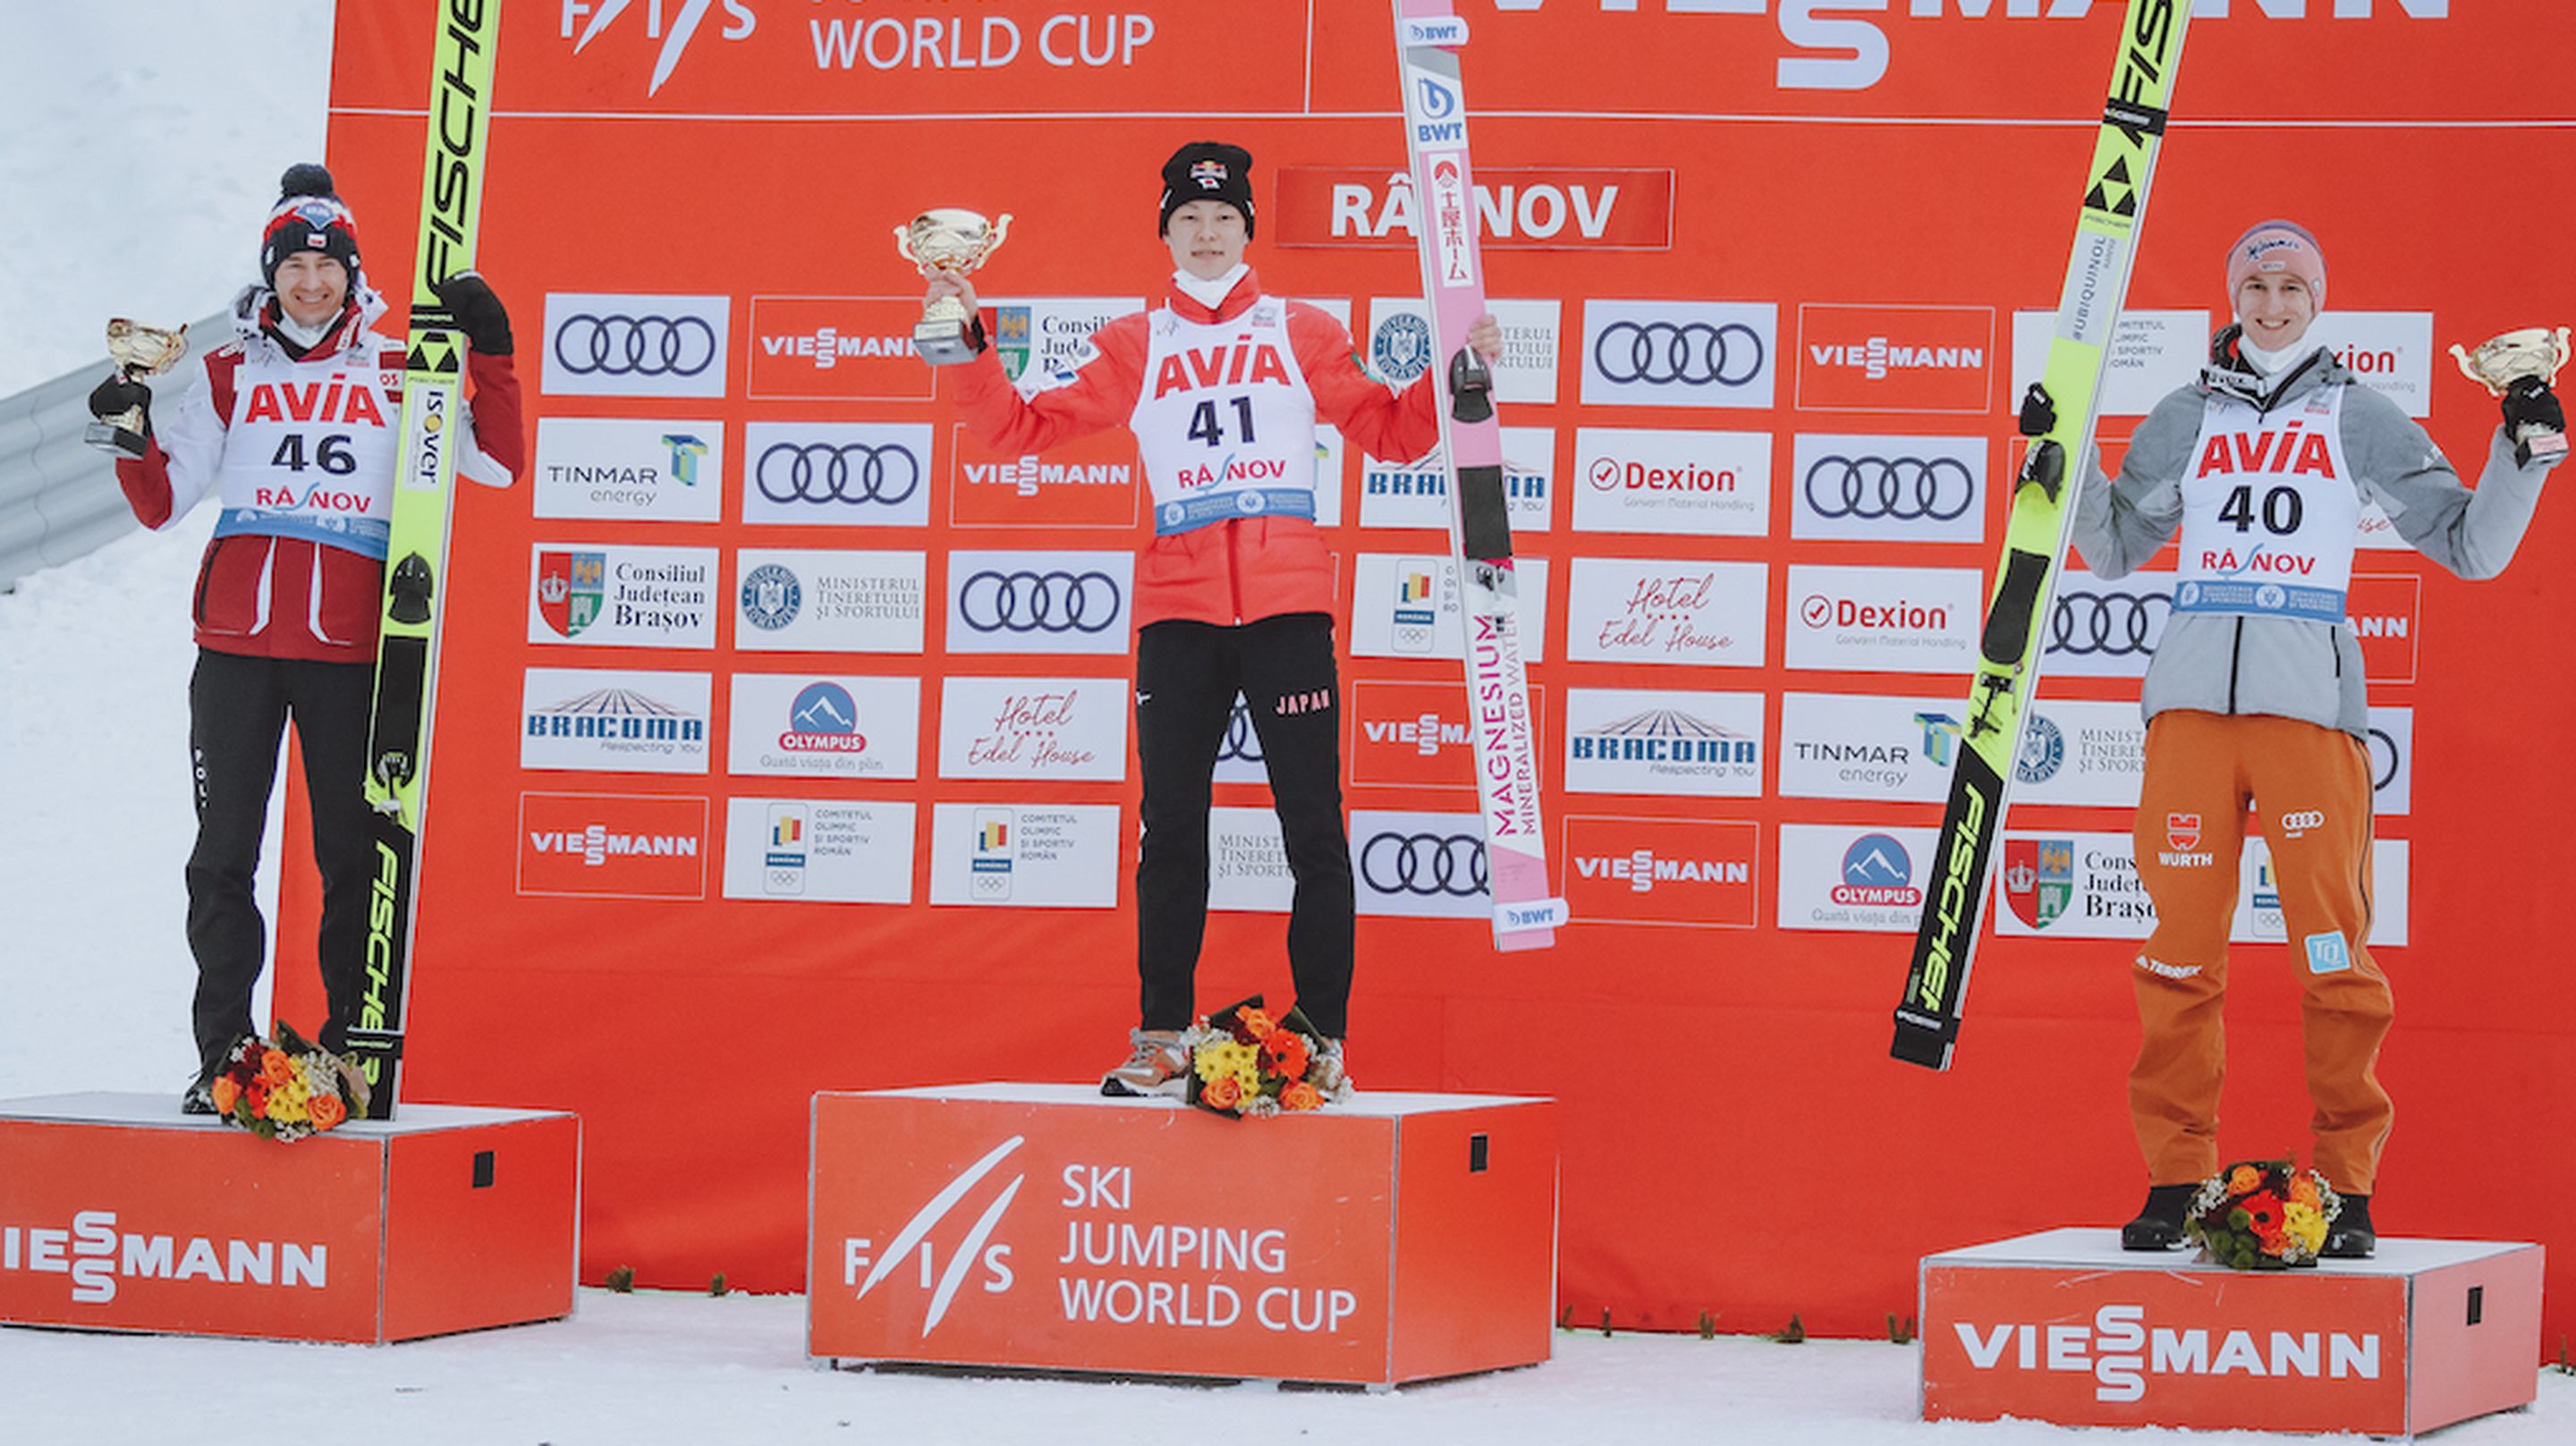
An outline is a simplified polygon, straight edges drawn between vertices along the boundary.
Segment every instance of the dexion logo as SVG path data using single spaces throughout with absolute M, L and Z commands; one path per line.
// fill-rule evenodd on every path
M 2094 1377 L 2096 1400 L 2125 1403 L 2143 1400 L 2152 1377 L 2193 1376 L 2378 1381 L 2382 1341 L 2379 1333 L 2273 1329 L 2259 1335 L 2250 1329 L 2149 1325 L 2143 1304 L 2116 1303 L 2099 1306 L 2089 1323 L 1950 1322 L 1971 1369 L 1982 1372 L 2004 1369 L 2075 1373 Z
M 74 1212 L 67 1226 L 0 1224 L 0 1271 L 63 1274 L 70 1280 L 72 1302 L 103 1305 L 116 1299 L 120 1279 L 150 1279 L 176 1282 L 203 1281 L 216 1286 L 328 1289 L 328 1248 L 327 1244 L 143 1232 L 120 1228 L 117 1210 L 90 1209 Z

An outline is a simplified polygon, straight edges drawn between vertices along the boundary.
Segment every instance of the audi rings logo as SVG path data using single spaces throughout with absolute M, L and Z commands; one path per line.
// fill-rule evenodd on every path
M 2396 780 L 2402 761 L 2402 755 L 2397 741 L 2393 735 L 2375 724 L 2370 726 L 2368 745 L 2371 763 L 2374 793 L 2385 789 Z
M 1226 730 L 1217 755 L 1217 762 L 1237 761 L 1249 764 L 1262 764 L 1265 760 L 1248 704 L 1238 695 L 1230 713 Z
M 759 455 L 754 466 L 754 482 L 761 496 L 774 503 L 859 504 L 896 505 L 909 500 L 920 488 L 923 478 L 922 462 L 912 450 L 899 444 L 783 442 L 769 444 Z
M 2171 594 L 2160 592 L 2145 594 L 2101 593 L 2077 590 L 2059 594 L 2053 613 L 2048 650 L 2079 656 L 2143 656 L 2151 652 L 2151 639 L 2172 604 Z
M 696 377 L 717 360 L 720 348 L 714 326 L 702 316 L 575 312 L 565 317 L 555 331 L 552 352 L 556 365 L 575 376 Z
M 1976 479 L 1965 461 L 1951 457 L 1932 458 L 1828 455 L 1811 462 L 1803 481 L 1805 503 L 1819 516 L 1827 518 L 1946 522 L 1962 517 L 1975 502 Z
M 1359 853 L 1361 881 L 1374 893 L 1468 898 L 1488 894 L 1487 861 L 1483 839 L 1468 834 L 1402 833 L 1387 831 L 1373 835 Z
M 1117 581 L 1101 571 L 982 570 L 971 575 L 959 592 L 959 615 L 968 627 L 980 632 L 1099 634 L 1119 623 L 1123 612 L 1123 599 Z
M 1599 376 L 1612 383 L 1629 384 L 1742 387 L 1760 377 L 1766 357 L 1763 337 L 1751 327 L 1740 322 L 1713 323 L 1621 320 L 1604 327 L 1594 341 L 1592 360 Z

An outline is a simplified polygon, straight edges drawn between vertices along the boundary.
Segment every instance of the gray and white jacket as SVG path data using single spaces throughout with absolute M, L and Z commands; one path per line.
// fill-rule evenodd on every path
M 2348 387 L 2341 413 L 2342 442 L 2362 503 L 2377 503 L 2406 542 L 2464 580 L 2493 578 L 2509 563 L 2531 519 L 2550 463 L 2521 467 L 2499 426 L 2479 486 L 2471 492 L 2422 427 L 2393 402 L 2364 384 L 2322 348 L 2266 378 L 2244 365 L 2225 336 L 2198 380 L 2164 397 L 2135 432 L 2116 481 L 2107 480 L 2089 456 L 2071 530 L 2073 546 L 2096 576 L 2116 579 L 2140 567 L 2177 534 L 2183 518 L 2182 486 L 2213 395 L 2268 413 L 2326 387 Z M 2143 684 L 2141 709 L 2148 720 L 2169 709 L 2288 716 L 2367 737 L 2367 714 L 2361 654 L 2349 623 L 2178 611 L 2170 615 Z

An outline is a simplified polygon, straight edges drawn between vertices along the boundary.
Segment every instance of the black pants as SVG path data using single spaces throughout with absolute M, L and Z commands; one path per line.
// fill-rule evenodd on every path
M 1331 619 L 1321 613 L 1298 613 L 1231 627 L 1173 619 L 1141 630 L 1137 661 L 1137 743 L 1142 769 L 1142 840 L 1137 872 L 1141 1021 L 1146 1029 L 1180 1029 L 1194 1019 L 1194 975 L 1204 936 L 1209 880 L 1211 776 L 1238 691 L 1246 699 L 1263 753 L 1295 887 L 1286 944 L 1298 1003 L 1317 1030 L 1332 1038 L 1345 1035 L 1353 965 L 1355 895 L 1339 785 L 1339 704 Z
M 318 954 L 330 1010 L 317 1042 L 335 1051 L 343 1048 L 363 991 L 365 936 L 372 878 L 370 817 L 364 796 L 364 755 L 372 702 L 373 666 L 241 656 L 201 650 L 190 688 L 191 739 L 198 832 L 186 871 L 189 900 L 187 931 L 199 972 L 192 1019 L 202 1064 L 210 1069 L 235 1039 L 254 1030 L 249 1005 L 266 953 L 266 926 L 256 904 L 253 882 L 285 725 L 292 718 L 300 745 L 323 895 Z

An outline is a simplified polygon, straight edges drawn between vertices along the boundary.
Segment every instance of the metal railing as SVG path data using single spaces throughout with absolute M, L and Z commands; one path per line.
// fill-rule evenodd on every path
M 0 401 L 0 591 L 7 591 L 26 574 L 78 558 L 138 526 L 117 484 L 110 456 L 85 444 L 82 437 L 91 419 L 85 399 L 111 366 L 103 354 L 98 361 Z M 201 384 L 200 351 L 230 339 L 228 310 L 190 324 L 190 354 L 172 373 L 153 382 L 156 410 L 168 410 L 189 387 Z

